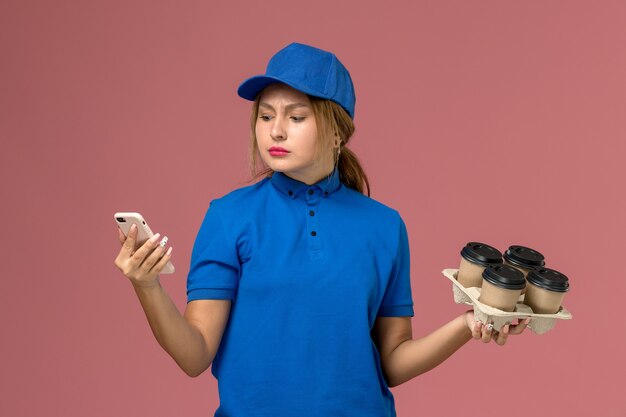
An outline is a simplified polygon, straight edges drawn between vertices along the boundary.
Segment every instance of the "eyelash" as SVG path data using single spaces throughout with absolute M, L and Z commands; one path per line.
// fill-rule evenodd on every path
M 289 117 L 296 123 L 299 123 L 305 120 L 306 117 L 304 116 L 293 116 Z M 260 115 L 259 118 L 260 119 L 264 121 L 268 121 L 271 120 L 272 116 L 266 115 Z

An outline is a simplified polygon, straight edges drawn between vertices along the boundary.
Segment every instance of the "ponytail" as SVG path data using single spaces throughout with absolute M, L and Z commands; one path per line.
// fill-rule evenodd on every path
M 318 151 L 321 152 L 326 148 L 331 147 L 335 147 L 335 140 L 340 140 L 339 146 L 341 151 L 338 158 L 335 163 L 339 172 L 341 182 L 348 187 L 368 196 L 370 196 L 370 188 L 368 179 L 355 153 L 346 147 L 354 133 L 355 129 L 354 122 L 347 112 L 338 104 L 332 101 L 309 96 L 315 114 L 319 138 L 318 143 Z
M 358 160 L 356 154 L 346 147 L 342 146 L 340 155 L 339 153 L 338 167 L 340 179 L 346 186 L 369 196 L 370 196 L 370 187 L 368 179 L 363 169 Z

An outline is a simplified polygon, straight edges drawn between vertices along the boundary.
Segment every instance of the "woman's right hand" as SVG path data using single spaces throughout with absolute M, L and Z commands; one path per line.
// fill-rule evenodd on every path
M 153 286 L 158 284 L 159 274 L 171 258 L 172 246 L 166 252 L 165 247 L 160 245 L 158 241 L 160 236 L 158 233 L 148 240 L 141 247 L 136 248 L 136 241 L 138 230 L 136 225 L 132 225 L 130 229 L 127 238 L 118 227 L 118 237 L 122 247 L 118 255 L 115 260 L 115 264 L 130 281 L 134 286 L 145 287 Z

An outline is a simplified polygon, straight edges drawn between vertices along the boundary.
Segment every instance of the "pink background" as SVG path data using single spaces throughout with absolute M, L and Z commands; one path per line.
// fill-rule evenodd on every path
M 525 244 L 545 253 L 549 265 L 569 275 L 573 287 L 564 304 L 575 316 L 543 336 L 527 332 L 502 347 L 471 342 L 440 367 L 393 390 L 399 416 L 502 415 L 626 415 L 623 382 L 625 338 L 619 308 L 626 287 L 622 275 L 614 272 L 624 259 L 624 164 L 626 128 L 626 3 L 619 1 L 424 1 L 366 2 L 313 1 L 303 2 L 54 1 L 3 0 L 0 10 L 0 110 L 3 280 L 1 290 L 0 416 L 211 416 L 218 404 L 216 383 L 209 372 L 194 380 L 185 376 L 155 342 L 130 285 L 112 263 L 118 249 L 112 214 L 118 210 L 142 212 L 156 231 L 169 235 L 178 272 L 161 280 L 181 310 L 185 303 L 185 280 L 192 242 L 210 200 L 246 183 L 246 155 L 250 104 L 236 96 L 236 87 L 246 77 L 262 72 L 270 55 L 293 40 L 333 50 L 352 72 L 357 91 L 355 149 L 370 177 L 374 198 L 401 211 L 410 233 L 415 310 L 414 336 L 422 335 L 466 310 L 453 302 L 450 284 L 439 271 L 457 266 L 460 248 L 470 239 L 489 243 L 503 250 L 511 244 Z

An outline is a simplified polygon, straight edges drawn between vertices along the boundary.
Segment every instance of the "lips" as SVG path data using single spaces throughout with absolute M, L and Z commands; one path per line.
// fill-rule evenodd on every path
M 269 154 L 273 156 L 284 156 L 288 154 L 290 152 L 285 149 L 280 147 L 271 147 L 269 150 Z
M 280 147 L 272 147 L 268 150 L 271 152 L 280 152 L 287 153 L 290 152 L 285 149 Z

